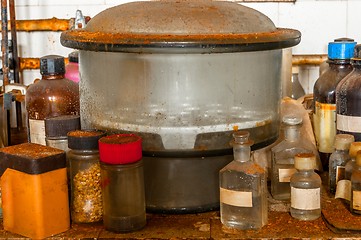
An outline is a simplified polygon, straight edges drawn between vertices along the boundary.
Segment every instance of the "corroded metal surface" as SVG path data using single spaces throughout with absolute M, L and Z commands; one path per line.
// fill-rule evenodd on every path
M 301 35 L 299 31 L 291 29 L 276 28 L 271 20 L 260 12 L 233 2 L 203 0 L 199 1 L 178 1 L 171 0 L 167 1 L 133 2 L 127 4 L 123 4 L 106 10 L 95 16 L 87 25 L 85 29 L 62 32 L 61 42 L 64 46 L 73 48 L 96 51 L 119 51 L 144 52 L 150 48 L 176 48 L 180 49 L 187 48 L 201 49 L 200 52 L 227 52 L 250 51 L 277 49 L 294 46 L 300 42 Z

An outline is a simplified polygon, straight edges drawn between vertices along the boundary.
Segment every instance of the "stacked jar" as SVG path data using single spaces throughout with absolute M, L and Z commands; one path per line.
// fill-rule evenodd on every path
M 103 224 L 107 230 L 115 232 L 128 232 L 138 230 L 144 227 L 146 223 L 145 202 L 144 182 L 141 138 L 133 134 L 118 134 L 104 137 L 99 140 L 99 144 L 102 188 L 103 204 L 104 213 L 103 216 Z
M 106 134 L 102 131 L 94 130 L 76 130 L 68 133 L 68 141 L 69 151 L 67 156 L 70 166 L 71 196 L 71 218 L 74 223 L 88 223 L 101 221 L 103 216 L 102 199 L 100 181 L 99 151 L 98 144 L 98 140 Z

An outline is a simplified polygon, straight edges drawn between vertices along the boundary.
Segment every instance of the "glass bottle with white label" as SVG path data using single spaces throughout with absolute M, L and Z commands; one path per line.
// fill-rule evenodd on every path
M 353 213 L 357 214 L 361 214 L 361 152 L 360 150 L 357 154 L 356 159 L 356 167 L 353 172 L 351 176 L 351 194 L 350 211 Z
M 284 139 L 278 144 L 271 149 L 271 153 L 272 157 L 271 162 L 271 193 L 274 199 L 281 200 L 290 200 L 290 179 L 292 175 L 296 172 L 294 165 L 294 156 L 299 153 L 310 153 L 314 152 L 316 155 L 314 145 L 307 139 L 301 137 L 301 132 L 300 130 L 303 122 L 302 118 L 294 115 L 285 115 L 282 120 L 283 129 L 284 133 Z
M 30 142 L 46 145 L 45 136 L 45 123 L 44 119 L 47 117 L 54 117 L 62 115 L 75 115 L 79 114 L 79 85 L 68 79 L 64 78 L 65 68 L 64 57 L 56 55 L 49 55 L 40 58 L 40 72 L 42 76 L 41 80 L 30 85 L 27 90 L 25 98 L 26 107 L 29 124 L 29 130 L 28 128 Z
M 361 151 L 361 142 L 357 141 L 358 142 L 352 142 L 349 149 L 350 160 L 346 163 L 345 168 L 345 179 L 347 180 L 351 180 L 351 176 L 353 171 L 356 167 L 356 160 L 357 152 L 360 151 Z
M 337 129 L 338 133 L 345 133 L 354 135 L 356 141 L 361 141 L 361 75 L 361 43 L 355 46 L 353 59 L 351 57 L 351 64 L 353 68 L 352 72 L 339 82 L 336 89 L 336 100 L 337 122 Z
M 331 155 L 329 161 L 329 189 L 330 193 L 334 194 L 336 191 L 336 186 L 338 181 L 345 179 L 345 166 L 346 164 L 351 158 L 349 154 L 349 149 L 352 142 L 354 142 L 354 136 L 349 134 L 337 134 L 335 138 L 335 150 Z
M 291 189 L 291 205 L 290 212 L 292 217 L 297 219 L 306 221 L 311 220 L 315 220 L 321 216 L 321 195 L 320 197 L 321 180 L 320 176 L 314 172 L 316 165 L 316 161 L 314 153 L 301 153 L 296 155 L 295 156 L 295 168 L 299 171 L 292 175 L 290 183 Z
M 232 141 L 234 157 L 234 160 L 222 169 L 221 169 L 219 174 L 220 180 L 220 212 L 222 224 L 229 227 L 243 230 L 250 229 L 259 229 L 266 224 L 268 219 L 267 188 L 267 184 L 265 170 L 260 166 L 251 160 L 251 146 L 254 142 L 249 139 L 249 132 L 245 131 L 238 131 L 233 134 L 234 140 Z
M 353 50 L 356 43 L 353 39 L 345 38 L 339 38 L 328 44 L 328 58 L 327 62 L 329 67 L 317 80 L 314 85 L 313 91 L 314 99 L 314 112 L 313 123 L 317 146 L 324 170 L 328 170 L 329 164 L 329 158 L 334 149 L 334 140 L 336 133 L 336 88 L 338 83 L 348 74 L 352 71 L 352 65 L 350 64 L 350 60 L 353 55 Z

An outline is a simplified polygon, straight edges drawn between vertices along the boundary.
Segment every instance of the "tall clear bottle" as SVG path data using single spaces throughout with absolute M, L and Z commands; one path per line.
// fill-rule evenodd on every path
M 356 159 L 356 167 L 353 172 L 351 178 L 351 194 L 350 211 L 353 213 L 357 214 L 361 214 L 361 152 L 360 150 L 357 154 Z
M 291 86 L 291 92 L 290 97 L 294 99 L 297 99 L 305 95 L 305 92 L 302 86 L 299 81 L 299 67 L 297 66 L 293 66 L 292 69 Z
M 259 229 L 266 224 L 268 220 L 267 187 L 266 175 L 264 169 L 251 160 L 251 146 L 254 142 L 249 139 L 249 132 L 245 131 L 238 131 L 233 134 L 234 140 L 232 143 L 233 145 L 234 160 L 222 169 L 221 169 L 219 174 L 220 178 L 220 208 L 221 222 L 226 226 L 238 229 Z
M 51 55 L 40 58 L 40 72 L 42 76 L 41 80 L 29 86 L 26 93 L 25 100 L 29 126 L 29 132 L 30 142 L 46 145 L 45 136 L 45 124 L 44 119 L 47 117 L 54 117 L 62 115 L 76 115 L 80 113 L 79 104 L 79 86 L 74 82 L 64 78 L 65 68 L 64 58 L 61 56 Z
M 316 160 L 314 154 L 310 153 L 303 153 L 295 155 L 295 168 L 299 171 L 291 177 L 290 187 L 291 185 L 291 205 L 290 212 L 292 217 L 297 219 L 306 221 L 309 220 L 315 220 L 321 216 L 321 198 L 320 196 L 321 180 L 320 176 L 314 172 Z
M 328 162 L 330 155 L 333 152 L 334 140 L 336 133 L 336 88 L 339 82 L 352 71 L 352 67 L 350 63 L 350 59 L 353 55 L 353 50 L 356 43 L 353 39 L 344 38 L 340 38 L 328 44 L 328 61 L 329 67 L 316 81 L 313 89 L 314 101 L 315 104 L 313 121 L 314 129 L 318 150 L 324 170 L 328 170 L 329 165 Z
M 271 149 L 271 153 L 272 157 L 271 162 L 271 193 L 274 198 L 280 200 L 289 200 L 291 195 L 290 184 L 290 178 L 296 171 L 294 164 L 294 156 L 299 153 L 314 153 L 316 154 L 314 145 L 307 139 L 301 137 L 301 127 L 303 122 L 302 118 L 294 115 L 285 115 L 282 120 L 282 125 L 284 133 L 284 140 L 282 141 Z
M 336 98 L 337 120 L 337 129 L 339 133 L 345 133 L 354 135 L 355 139 L 357 142 L 361 141 L 361 43 L 355 46 L 354 57 L 350 60 L 353 67 L 353 71 L 342 80 L 338 85 L 336 89 Z
M 354 138 L 353 135 L 345 134 L 337 134 L 335 138 L 335 150 L 331 155 L 329 161 L 329 191 L 334 194 L 336 191 L 337 182 L 341 180 L 345 179 L 345 166 L 346 164 L 351 158 L 349 154 L 349 149 L 352 142 L 354 142 Z

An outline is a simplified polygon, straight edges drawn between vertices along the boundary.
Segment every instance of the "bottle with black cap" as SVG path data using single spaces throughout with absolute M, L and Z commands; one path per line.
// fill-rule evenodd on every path
M 337 131 L 340 133 L 352 134 L 355 138 L 356 143 L 361 141 L 361 43 L 355 46 L 353 59 L 351 57 L 351 63 L 353 67 L 353 71 L 342 80 L 338 85 L 336 89 L 336 101 L 337 123 Z
M 49 55 L 40 58 L 40 72 L 42 76 L 41 80 L 29 86 L 26 95 L 25 99 L 28 121 L 28 133 L 30 142 L 46 145 L 45 136 L 45 123 L 44 119 L 48 117 L 53 117 L 63 115 L 78 115 L 80 110 L 79 107 L 79 85 L 64 77 L 65 69 L 64 57 L 56 55 Z
M 328 170 L 329 164 L 329 157 L 334 149 L 334 141 L 336 134 L 336 87 L 340 81 L 352 71 L 352 65 L 350 64 L 350 60 L 353 55 L 353 50 L 356 44 L 356 43 L 353 39 L 345 38 L 339 38 L 328 44 L 328 61 L 329 67 L 316 81 L 313 89 L 314 101 L 314 110 L 313 123 L 317 146 L 324 170 Z

